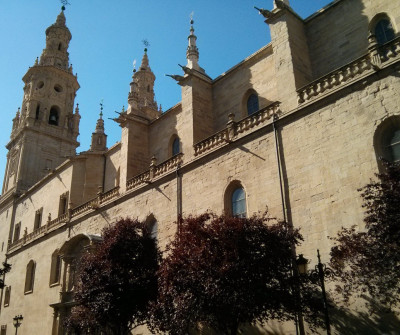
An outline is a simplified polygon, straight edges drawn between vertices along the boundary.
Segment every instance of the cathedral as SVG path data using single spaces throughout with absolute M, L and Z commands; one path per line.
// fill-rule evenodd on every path
M 1 335 L 14 334 L 13 317 L 22 315 L 23 319 L 17 333 L 21 335 L 66 334 L 62 322 L 74 304 L 74 277 L 77 259 L 100 240 L 102 228 L 121 217 L 134 217 L 147 222 L 162 250 L 174 236 L 179 215 L 200 214 L 210 210 L 216 213 L 245 217 L 268 210 L 274 216 L 288 221 L 301 231 L 306 241 L 296 250 L 316 265 L 316 250 L 320 249 L 322 260 L 328 262 L 333 237 L 341 227 L 356 225 L 362 230 L 364 213 L 359 190 L 382 169 L 380 157 L 393 161 L 400 161 L 400 2 L 391 0 L 336 0 L 304 20 L 292 9 L 288 0 L 274 0 L 269 9 L 260 9 L 261 17 L 270 28 L 271 42 L 216 78 L 211 78 L 200 65 L 193 22 L 188 35 L 187 62 L 180 75 L 170 76 L 181 86 L 181 101 L 163 113 L 155 100 L 154 84 L 156 80 L 146 48 L 138 68 L 133 74 L 126 106 L 114 120 L 121 128 L 120 142 L 108 147 L 102 112 L 95 125 L 89 150 L 77 153 L 80 117 L 79 107 L 74 100 L 80 85 L 70 63 L 68 49 L 71 37 L 63 9 L 46 31 L 45 49 L 25 75 L 21 108 L 9 119 L 12 124 L 0 205 L 0 261 L 7 260 L 12 266 L 0 296 L 0 319 Z M 338 313 L 331 315 L 333 334 L 398 334 L 398 315 L 365 320 L 361 304 L 354 300 L 346 315 Z M 271 322 L 251 334 L 296 334 L 295 324 Z M 134 330 L 133 334 L 151 334 L 144 328 Z

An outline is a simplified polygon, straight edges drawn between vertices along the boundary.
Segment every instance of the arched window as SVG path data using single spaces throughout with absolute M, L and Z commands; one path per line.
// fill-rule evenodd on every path
M 388 143 L 388 150 L 390 154 L 390 158 L 389 156 L 390 161 L 395 162 L 399 162 L 400 160 L 400 128 L 398 129 L 393 131 L 390 135 L 390 137 Z
M 57 107 L 53 106 L 50 110 L 49 119 L 48 123 L 51 125 L 53 125 L 58 126 L 59 120 L 59 112 Z
M 235 217 L 244 218 L 248 215 L 247 214 L 246 193 L 240 181 L 234 180 L 236 181 L 231 182 L 227 188 L 225 192 L 224 200 L 225 212 L 226 215 Z
M 231 200 L 232 202 L 232 216 L 241 218 L 245 218 L 246 216 L 246 197 L 244 189 L 242 187 L 238 187 L 233 191 Z
M 250 115 L 258 111 L 259 109 L 259 102 L 257 94 L 253 93 L 248 97 L 247 102 L 247 111 L 248 115 Z
M 10 302 L 11 286 L 7 286 L 5 289 L 4 305 L 5 307 L 9 306 Z
M 25 288 L 24 291 L 25 294 L 32 293 L 33 291 L 34 286 L 35 270 L 36 264 L 32 259 L 28 264 L 26 270 Z
M 180 147 L 180 141 L 179 137 L 176 136 L 173 141 L 172 144 L 172 156 L 174 156 L 180 153 L 181 152 Z
M 38 104 L 36 109 L 35 118 L 37 120 L 39 120 L 40 114 L 40 104 Z
M 379 20 L 375 26 L 374 34 L 375 34 L 377 42 L 380 45 L 384 44 L 391 40 L 395 39 L 395 33 L 392 24 L 388 18 L 384 18 L 380 20 Z
M 382 158 L 387 161 L 392 162 L 400 162 L 400 116 L 392 116 L 380 124 L 375 133 L 374 138 L 374 144 L 377 158 L 379 159 Z
M 158 222 L 155 220 L 153 220 L 149 225 L 149 230 L 150 236 L 156 240 L 157 240 L 158 236 Z
M 59 250 L 58 249 L 54 251 L 51 257 L 51 263 L 50 282 L 51 287 L 52 285 L 59 284 L 60 280 L 61 268 L 61 257 L 59 253 Z

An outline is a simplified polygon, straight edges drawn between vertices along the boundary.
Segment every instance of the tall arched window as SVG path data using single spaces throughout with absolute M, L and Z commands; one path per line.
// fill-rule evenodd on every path
M 379 20 L 375 26 L 374 34 L 375 34 L 378 44 L 382 45 L 395 38 L 395 33 L 392 24 L 388 18 L 384 18 L 380 20 Z
M 27 294 L 33 292 L 34 285 L 35 271 L 36 264 L 32 259 L 27 265 L 26 271 L 26 275 L 24 293 Z
M 53 106 L 50 110 L 49 119 L 48 123 L 52 125 L 58 126 L 59 120 L 59 112 L 57 107 Z
M 59 284 L 60 280 L 61 268 L 61 256 L 59 255 L 59 251 L 58 249 L 54 251 L 51 257 L 51 264 L 50 281 L 50 285 L 52 285 Z
M 224 200 L 225 210 L 225 214 L 229 216 L 237 217 L 242 218 L 246 218 L 247 214 L 246 193 L 240 181 L 234 180 L 236 181 L 231 182 L 227 188 L 225 192 Z
M 231 200 L 232 202 L 232 216 L 241 218 L 245 218 L 246 216 L 246 197 L 244 189 L 242 187 L 238 187 L 233 191 Z
M 258 95 L 254 93 L 253 93 L 248 97 L 247 102 L 247 111 L 248 115 L 250 115 L 258 111 L 259 109 L 259 104 Z
M 393 131 L 388 142 L 388 150 L 390 154 L 390 161 L 395 162 L 399 162 L 400 160 L 400 128 L 398 129 Z
M 172 143 L 172 156 L 174 156 L 180 153 L 181 152 L 180 147 L 180 141 L 179 137 L 175 137 L 175 138 Z
M 375 133 L 374 138 L 374 144 L 377 158 L 379 159 L 382 158 L 387 161 L 392 162 L 400 162 L 400 116 L 392 116 L 383 121 L 378 127 Z
M 9 306 L 10 302 L 11 288 L 11 286 L 7 286 L 5 289 L 4 306 L 5 307 Z

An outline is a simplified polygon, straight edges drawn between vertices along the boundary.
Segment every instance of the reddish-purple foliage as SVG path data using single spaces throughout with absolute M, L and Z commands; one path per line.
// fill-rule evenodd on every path
M 184 219 L 174 241 L 167 248 L 168 255 L 163 261 L 159 271 L 159 292 L 158 301 L 153 310 L 153 329 L 171 334 L 187 334 L 188 330 L 194 328 L 201 323 L 216 330 L 221 334 L 236 334 L 239 324 L 262 322 L 272 318 L 282 320 L 293 319 L 300 305 L 294 290 L 294 279 L 291 273 L 293 256 L 292 247 L 300 242 L 302 238 L 298 230 L 292 231 L 286 223 L 276 221 L 265 216 L 246 219 L 217 216 L 213 214 L 205 214 Z M 309 292 L 310 285 L 306 284 L 300 288 Z M 304 309 L 306 315 L 310 309 L 308 307 Z
M 331 251 L 331 265 L 341 283 L 337 287 L 337 291 L 343 294 L 347 302 L 353 294 L 368 293 L 372 300 L 388 307 L 400 306 L 400 164 L 386 164 L 386 172 L 378 175 L 378 181 L 370 183 L 360 190 L 364 201 L 363 205 L 366 209 L 364 221 L 366 229 L 360 233 L 355 226 L 348 229 L 343 228 L 334 239 L 336 244 Z
M 79 305 L 73 308 L 67 323 L 69 327 L 82 334 L 93 333 L 95 329 L 122 335 L 129 334 L 131 329 L 146 322 L 148 318 L 148 303 L 156 298 L 157 286 L 156 272 L 158 268 L 160 256 L 156 242 L 150 235 L 145 224 L 137 220 L 121 219 L 114 225 L 103 229 L 103 240 L 94 251 L 84 255 L 81 261 L 78 276 L 78 282 L 75 291 L 75 300 Z

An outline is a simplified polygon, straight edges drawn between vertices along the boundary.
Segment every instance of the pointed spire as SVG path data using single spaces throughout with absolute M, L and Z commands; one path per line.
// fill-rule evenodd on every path
M 144 51 L 144 53 L 140 67 L 140 70 L 148 70 L 152 71 L 151 70 L 149 66 L 149 60 L 147 54 L 147 48 L 145 48 Z
M 188 45 L 186 55 L 187 61 L 188 59 L 187 67 L 198 70 L 199 68 L 198 62 L 199 58 L 199 52 L 197 47 L 196 44 L 197 37 L 194 33 L 194 28 L 193 26 L 194 22 L 193 18 L 191 18 L 190 23 L 191 25 L 190 29 L 190 33 L 188 37 Z
M 93 151 L 102 151 L 106 150 L 106 144 L 107 136 L 105 133 L 103 115 L 103 99 L 100 104 L 100 109 L 99 118 L 97 121 L 95 130 L 92 134 L 92 141 L 90 150 Z
M 59 15 L 57 17 L 56 21 L 54 25 L 61 26 L 65 27 L 66 25 L 66 19 L 64 13 L 65 7 L 63 6 L 61 11 Z
M 79 115 L 79 103 L 76 104 L 75 113 L 77 115 Z

